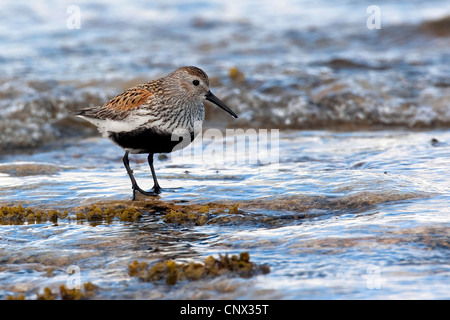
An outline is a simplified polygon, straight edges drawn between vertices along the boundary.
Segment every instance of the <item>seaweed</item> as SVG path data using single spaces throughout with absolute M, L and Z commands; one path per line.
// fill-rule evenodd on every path
M 139 220 L 142 216 L 139 210 L 132 208 L 109 208 L 103 209 L 93 204 L 87 213 L 83 212 L 79 212 L 76 214 L 77 220 L 81 220 L 86 219 L 90 222 L 98 222 L 105 221 L 110 222 L 117 217 L 120 221 L 126 221 L 130 222 Z
M 39 210 L 37 211 L 30 208 L 25 208 L 20 205 L 18 206 L 4 206 L 0 207 L 0 224 L 23 224 L 26 222 L 29 224 L 45 222 L 50 221 L 56 224 L 59 219 L 65 219 L 68 215 L 68 211 L 63 211 L 51 210 L 45 211 Z
M 12 296 L 7 296 L 7 298 L 5 299 L 10 300 L 25 300 L 25 296 L 22 294 L 18 294 L 20 295 Z
M 128 267 L 129 276 L 136 277 L 145 282 L 159 282 L 163 281 L 168 285 L 175 285 L 178 281 L 189 280 L 196 280 L 208 278 L 212 278 L 224 275 L 237 276 L 245 278 L 249 278 L 258 274 L 266 274 L 270 272 L 270 268 L 267 264 L 258 265 L 250 261 L 250 256 L 248 252 L 243 252 L 238 255 L 229 256 L 228 254 L 220 255 L 217 259 L 212 256 L 208 256 L 203 263 L 194 262 L 184 263 L 178 263 L 173 260 L 166 260 L 158 262 L 149 267 L 146 262 L 133 261 Z
M 63 284 L 59 286 L 59 292 L 53 292 L 49 287 L 45 287 L 42 293 L 38 293 L 35 300 L 83 300 L 92 298 L 96 293 L 99 287 L 95 285 L 90 282 L 85 282 L 81 288 L 68 288 Z M 6 300 L 24 300 L 26 299 L 24 294 L 21 294 L 13 296 L 7 296 Z
M 63 211 L 52 209 L 47 210 L 41 207 L 34 208 L 30 207 L 25 208 L 21 205 L 15 206 L 0 206 L 0 224 L 27 224 L 52 222 L 56 225 L 60 220 L 65 219 L 68 221 L 76 221 L 81 224 L 87 221 L 93 226 L 103 223 L 112 223 L 113 221 L 128 222 L 139 222 L 143 215 L 156 215 L 161 214 L 164 222 L 168 224 L 201 226 L 209 224 L 224 224 L 248 222 L 261 222 L 267 224 L 277 223 L 277 218 L 259 214 L 251 213 L 242 210 L 239 203 L 229 203 L 231 202 L 200 204 L 183 204 L 167 201 L 149 200 L 137 202 L 121 201 L 99 202 L 95 204 L 86 205 L 82 205 L 72 208 L 70 212 L 66 210 Z
M 74 288 L 68 288 L 64 285 L 60 285 L 59 290 L 59 294 L 53 293 L 51 289 L 45 286 L 43 293 L 37 295 L 37 300 L 54 300 L 58 299 L 63 300 L 79 300 L 91 298 L 95 293 L 99 287 L 89 282 L 86 283 L 84 283 L 82 289 Z
M 139 220 L 142 215 L 140 211 L 135 208 L 110 208 L 102 209 L 100 206 L 92 205 L 88 210 L 75 212 L 72 216 L 67 210 L 62 211 L 54 210 L 48 210 L 28 208 L 19 205 L 17 206 L 4 206 L 0 207 L 0 224 L 11 224 L 20 225 L 25 223 L 30 224 L 37 223 L 52 222 L 56 225 L 59 219 L 74 219 L 78 221 L 86 220 L 94 224 L 97 222 L 110 222 L 116 218 L 121 221 L 133 222 Z
M 189 211 L 188 212 L 176 211 L 172 209 L 171 208 L 170 212 L 165 215 L 164 222 L 168 223 L 187 224 L 204 225 L 207 221 L 209 217 L 210 216 L 206 213 Z
M 144 215 L 152 215 L 159 216 L 166 224 L 191 225 L 201 226 L 211 224 L 227 224 L 248 222 L 275 225 L 291 220 L 305 219 L 311 216 L 317 216 L 317 209 L 335 214 L 340 212 L 359 211 L 384 203 L 421 197 L 420 195 L 413 193 L 406 194 L 400 193 L 379 193 L 362 192 L 341 197 L 311 196 L 299 194 L 272 198 L 241 200 L 239 204 L 229 201 L 212 202 L 200 204 L 169 201 L 164 201 L 157 199 L 148 199 L 134 202 L 121 200 L 99 201 L 94 204 L 80 205 L 64 211 L 52 209 L 47 210 L 41 207 L 35 208 L 18 205 L 0 207 L 0 224 L 25 224 L 40 223 L 49 221 L 55 224 L 61 219 L 74 220 L 80 223 L 87 221 L 92 225 L 103 223 L 110 223 L 114 220 L 124 222 L 138 222 Z M 269 212 L 278 212 L 275 215 Z M 279 214 L 283 211 L 287 214 Z
M 199 225 L 212 224 L 221 222 L 226 223 L 234 221 L 236 217 L 232 218 L 228 215 L 233 215 L 245 213 L 239 209 L 239 203 L 238 203 L 228 208 L 225 206 L 215 206 L 215 210 L 211 210 L 210 205 L 197 206 L 195 205 L 187 206 L 183 206 L 179 208 L 179 210 L 172 209 L 166 214 L 164 218 L 164 222 L 168 223 L 172 223 L 184 225 L 188 224 Z
M 233 67 L 229 69 L 229 78 L 233 81 L 237 82 L 238 83 L 244 83 L 245 81 L 245 76 L 243 72 L 236 67 Z

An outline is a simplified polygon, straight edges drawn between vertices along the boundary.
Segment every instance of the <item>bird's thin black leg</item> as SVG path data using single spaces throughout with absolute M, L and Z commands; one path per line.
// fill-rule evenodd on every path
M 131 169 L 129 165 L 129 161 L 128 156 L 129 152 L 127 150 L 123 158 L 123 162 L 129 176 L 132 184 L 133 193 L 132 198 L 132 200 L 135 200 L 135 190 L 139 188 L 135 179 L 133 175 L 133 171 Z
M 156 177 L 156 175 L 153 164 L 153 153 L 150 153 L 148 156 L 148 161 L 151 171 L 154 182 L 154 185 L 152 189 L 153 192 L 158 194 L 161 193 L 161 187 L 160 187 Z
M 132 185 L 133 193 L 132 200 L 135 200 L 135 192 L 137 191 L 145 195 L 155 196 L 156 195 L 155 192 L 147 192 L 141 189 L 138 185 L 133 175 L 133 172 L 130 167 L 128 157 L 129 153 L 127 150 L 123 158 L 123 162 L 131 181 Z

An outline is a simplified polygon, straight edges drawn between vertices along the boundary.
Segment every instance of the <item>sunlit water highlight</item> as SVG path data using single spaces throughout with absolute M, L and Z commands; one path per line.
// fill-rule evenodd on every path
M 418 132 L 390 131 L 339 133 L 324 131 L 302 131 L 280 134 L 279 164 L 254 165 L 212 163 L 195 156 L 184 164 L 174 164 L 170 159 L 156 162 L 156 168 L 162 187 L 175 188 L 161 194 L 162 201 L 184 201 L 188 203 L 238 202 L 248 219 L 198 226 L 164 223 L 164 214 L 148 214 L 135 223 L 119 222 L 92 224 L 60 219 L 57 225 L 49 223 L 1 226 L 0 250 L 1 272 L 1 297 L 22 293 L 32 299 L 44 286 L 54 287 L 68 280 L 67 268 L 72 265 L 80 266 L 83 283 L 89 281 L 101 287 L 96 298 L 295 298 L 332 298 L 448 298 L 449 252 L 449 168 L 448 163 L 450 134 L 443 131 Z M 107 140 L 92 138 L 29 155 L 7 156 L 0 167 L 0 203 L 71 209 L 77 206 L 102 201 L 129 200 L 131 196 L 130 183 L 121 162 L 122 151 Z M 254 263 L 269 263 L 272 272 L 249 279 L 223 278 L 180 283 L 173 287 L 162 284 L 143 283 L 128 276 L 127 267 L 134 259 L 152 262 L 168 258 L 184 261 L 199 261 L 212 254 L 237 253 L 248 250 Z M 135 156 L 132 161 L 139 182 L 150 187 L 151 179 L 144 156 Z M 273 218 L 268 224 L 260 215 Z M 53 268 L 52 276 L 46 276 L 48 268 Z
M 131 185 L 122 164 L 123 151 L 108 141 L 97 137 L 96 131 L 71 116 L 74 111 L 89 105 L 101 104 L 131 86 L 163 76 L 182 65 L 197 65 L 209 74 L 213 92 L 240 116 L 237 120 L 225 116 L 221 110 L 207 105 L 204 129 L 263 128 L 279 130 L 278 154 L 268 155 L 240 149 L 230 153 L 229 136 L 224 142 L 205 139 L 194 146 L 193 154 L 172 155 L 167 159 L 154 161 L 161 186 L 169 189 L 159 197 L 162 204 L 239 206 L 240 212 L 216 215 L 202 225 L 165 222 L 165 211 L 144 207 L 152 201 L 139 197 L 144 215 L 136 222 L 59 219 L 56 225 L 51 222 L 0 225 L 0 299 L 21 294 L 33 300 L 47 287 L 53 290 L 73 279 L 67 271 L 72 265 L 79 268 L 82 283 L 90 281 L 100 287 L 93 298 L 137 299 L 258 298 L 288 299 L 449 298 L 449 183 L 450 71 L 449 2 L 441 0 L 404 2 L 376 1 L 381 10 L 381 30 L 371 30 L 366 27 L 368 1 L 178 1 L 134 1 L 132 5 L 119 0 L 103 1 L 12 1 L 0 4 L 0 205 L 65 210 L 72 212 L 98 203 L 124 207 L 131 206 Z M 252 262 L 270 265 L 271 273 L 246 279 L 230 277 L 181 282 L 173 286 L 157 283 L 146 283 L 129 276 L 126 268 L 134 259 L 152 264 L 163 259 L 174 259 L 178 262 L 203 261 L 206 256 L 249 251 Z M 145 156 L 133 156 L 130 160 L 140 187 L 151 188 L 152 182 Z M 68 28 L 68 6 L 79 6 L 81 17 L 79 28 Z M 258 162 L 241 161 L 256 155 Z

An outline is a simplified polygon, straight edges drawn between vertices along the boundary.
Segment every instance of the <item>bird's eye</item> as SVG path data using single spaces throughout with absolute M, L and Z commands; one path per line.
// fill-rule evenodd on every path
M 192 84 L 193 82 L 193 85 L 198 86 L 200 84 L 199 80 L 193 80 Z

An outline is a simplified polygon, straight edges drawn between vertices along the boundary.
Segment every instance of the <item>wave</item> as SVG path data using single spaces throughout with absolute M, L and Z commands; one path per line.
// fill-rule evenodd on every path
M 413 83 L 393 69 L 384 70 L 368 79 L 364 74 L 337 76 L 330 72 L 317 73 L 313 67 L 303 73 L 281 77 L 267 81 L 257 81 L 247 74 L 244 81 L 221 83 L 215 89 L 216 95 L 240 115 L 238 120 L 224 118 L 221 110 L 207 106 L 205 127 L 301 129 L 322 129 L 345 130 L 392 128 L 429 129 L 450 127 L 450 83 L 439 81 L 429 82 L 426 77 Z M 0 150 L 2 154 L 18 150 L 36 148 L 59 139 L 76 136 L 87 136 L 96 134 L 96 130 L 86 123 L 73 117 L 74 111 L 87 106 L 103 104 L 117 93 L 112 90 L 105 90 L 98 87 L 81 87 L 50 81 L 37 81 L 5 82 L 0 84 L 0 106 L 2 113 L 0 120 Z M 345 62 L 353 69 L 355 64 Z M 336 59 L 329 62 L 336 63 Z
M 409 6 L 395 5 L 382 1 L 383 22 L 380 30 L 369 30 L 365 23 L 367 18 L 364 4 L 359 15 L 353 15 L 355 8 L 352 2 L 333 7 L 332 2 L 322 1 L 307 7 L 300 2 L 281 2 L 274 6 L 271 2 L 245 3 L 237 1 L 231 5 L 216 0 L 203 7 L 175 1 L 173 6 L 139 3 L 124 10 L 122 2 L 112 0 L 106 16 L 102 2 L 81 6 L 82 24 L 79 30 L 69 29 L 49 17 L 57 13 L 67 18 L 65 3 L 52 9 L 37 3 L 27 10 L 28 2 L 19 1 L 14 5 L 3 5 L 0 15 L 5 26 L 0 32 L 0 65 L 4 71 L 0 77 L 0 155 L 20 150 L 31 149 L 72 136 L 96 135 L 96 130 L 71 116 L 74 111 L 87 106 L 103 104 L 115 95 L 133 85 L 159 77 L 182 65 L 199 65 L 211 76 L 212 91 L 239 114 L 239 120 L 228 119 L 216 108 L 207 108 L 205 127 L 351 130 L 389 128 L 429 129 L 450 127 L 449 32 L 450 16 L 442 16 L 448 7 L 447 3 L 438 0 L 422 5 L 424 10 L 407 10 Z M 25 28 L 16 28 L 17 11 L 23 14 Z

